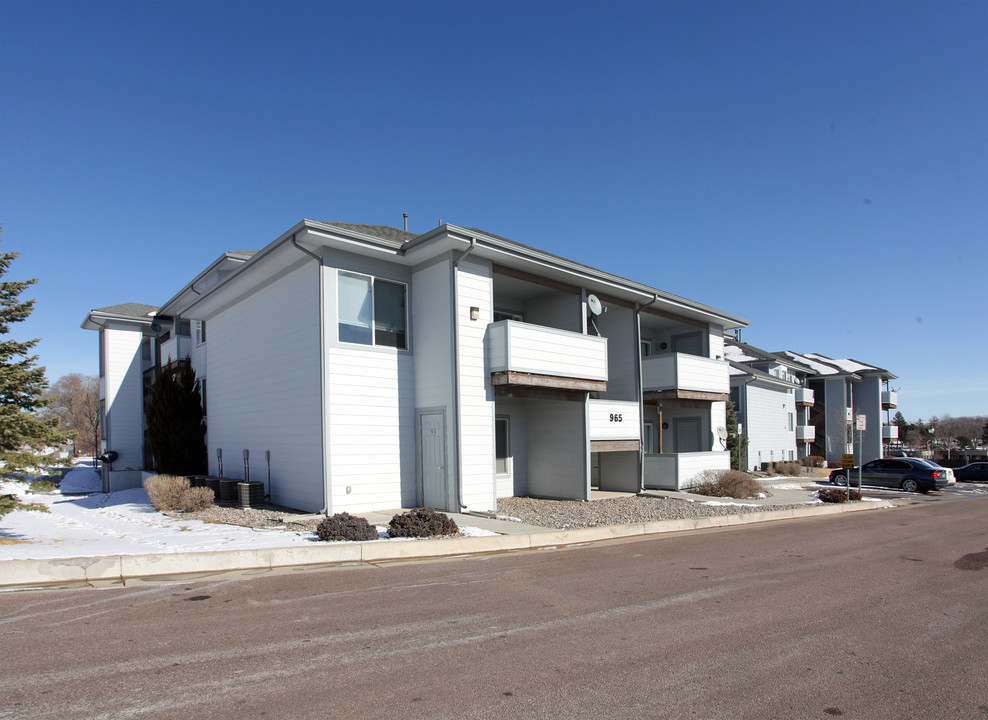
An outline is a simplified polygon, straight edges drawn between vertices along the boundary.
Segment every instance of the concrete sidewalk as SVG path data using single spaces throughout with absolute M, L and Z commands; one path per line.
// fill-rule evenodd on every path
M 0 590 L 91 586 L 96 587 L 123 586 L 145 582 L 188 582 L 227 573 L 261 573 L 294 568 L 312 568 L 388 562 L 420 558 L 454 557 L 466 555 L 546 548 L 665 533 L 680 532 L 799 518 L 836 515 L 852 512 L 894 507 L 890 501 L 807 505 L 807 490 L 772 490 L 774 496 L 749 503 L 772 505 L 783 502 L 782 492 L 798 493 L 800 497 L 789 509 L 565 530 L 538 527 L 471 514 L 446 513 L 460 525 L 478 527 L 499 534 L 490 536 L 443 538 L 401 541 L 374 541 L 354 543 L 322 543 L 304 546 L 242 550 L 42 559 L 0 560 Z M 383 512 L 365 514 L 370 523 L 385 524 L 394 513 Z M 663 495 L 709 501 L 709 497 L 654 491 Z

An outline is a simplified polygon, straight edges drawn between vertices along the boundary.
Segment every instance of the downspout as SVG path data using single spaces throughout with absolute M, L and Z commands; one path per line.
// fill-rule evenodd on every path
M 297 243 L 297 232 L 290 237 L 292 245 L 317 261 L 317 278 L 319 293 L 319 354 L 320 358 L 319 369 L 320 399 L 320 435 L 324 506 L 319 512 L 328 516 L 331 509 L 329 480 L 326 463 L 327 446 L 326 423 L 325 352 L 324 325 L 324 289 L 322 279 L 322 257 L 303 247 Z
M 455 503 L 458 510 L 462 510 L 466 507 L 462 502 L 462 479 L 463 475 L 461 441 L 460 384 L 459 380 L 460 370 L 459 335 L 458 329 L 459 321 L 459 304 L 457 280 L 457 273 L 460 262 L 476 248 L 476 238 L 471 238 L 470 245 L 454 262 L 451 269 L 451 276 L 453 299 L 453 356 L 454 366 L 453 389 L 453 406 L 455 434 L 455 456 L 456 478 L 454 485 L 455 495 Z
M 641 355 L 641 334 L 640 317 L 641 311 L 646 309 L 659 300 L 657 293 L 653 295 L 653 300 L 641 307 L 636 302 L 635 311 L 636 335 L 639 344 L 635 351 L 638 384 L 637 391 L 639 406 L 639 430 L 640 438 L 638 482 L 639 486 L 639 494 L 645 490 L 644 483 L 644 408 L 643 385 L 643 365 Z M 660 417 L 658 431 L 660 439 L 662 431 Z

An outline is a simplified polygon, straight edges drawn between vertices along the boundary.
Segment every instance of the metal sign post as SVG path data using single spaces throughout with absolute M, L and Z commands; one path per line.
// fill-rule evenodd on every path
M 856 428 L 858 431 L 858 447 L 863 449 L 863 432 L 866 428 L 866 415 L 862 414 L 858 414 L 856 417 Z M 859 491 L 860 494 L 861 487 L 862 473 L 861 467 L 863 464 L 863 457 L 862 460 L 858 465 Z

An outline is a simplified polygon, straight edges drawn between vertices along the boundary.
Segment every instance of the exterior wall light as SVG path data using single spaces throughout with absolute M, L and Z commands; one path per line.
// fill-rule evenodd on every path
M 470 309 L 470 318 L 473 322 L 479 320 L 480 312 L 479 307 L 471 306 Z

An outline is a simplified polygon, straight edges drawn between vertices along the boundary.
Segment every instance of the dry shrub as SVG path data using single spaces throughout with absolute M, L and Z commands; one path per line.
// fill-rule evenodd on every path
M 207 508 L 214 503 L 213 490 L 204 487 L 190 488 L 189 480 L 185 477 L 172 475 L 158 475 L 147 478 L 144 482 L 144 487 L 154 508 L 160 512 L 179 511 L 185 511 L 190 512 Z
M 805 467 L 819 468 L 824 466 L 825 462 L 825 457 L 814 455 L 810 455 L 801 459 L 800 463 Z
M 432 507 L 421 507 L 393 516 L 389 524 L 389 536 L 394 537 L 427 537 L 458 534 L 459 529 L 455 522 L 444 513 L 436 512 Z
M 320 539 L 324 541 L 362 541 L 379 539 L 378 532 L 365 518 L 351 515 L 345 512 L 341 512 L 325 518 L 317 525 L 316 532 Z
M 695 478 L 701 482 L 689 490 L 696 494 L 718 497 L 729 497 L 737 499 L 755 498 L 760 494 L 771 495 L 751 474 L 735 470 L 707 470 L 700 473 Z
M 796 462 L 781 462 L 776 464 L 776 473 L 787 476 L 800 476 L 802 473 L 802 466 Z
M 820 488 L 818 492 L 819 499 L 826 503 L 843 503 L 848 501 L 848 493 L 846 489 L 840 488 Z M 852 489 L 850 491 L 850 501 L 860 501 L 861 498 L 860 491 Z

